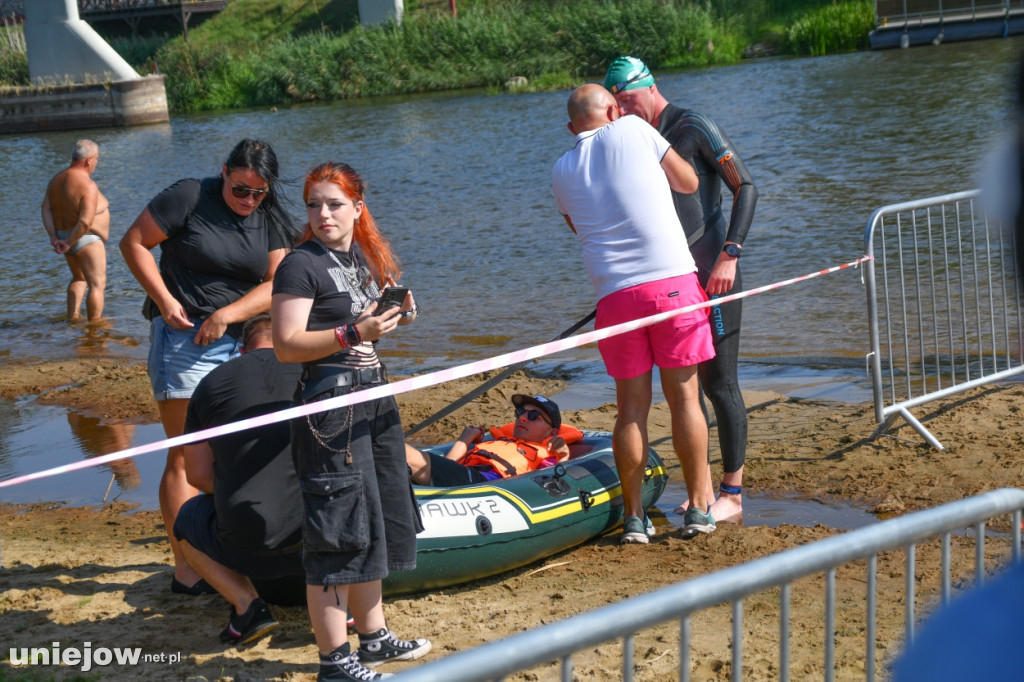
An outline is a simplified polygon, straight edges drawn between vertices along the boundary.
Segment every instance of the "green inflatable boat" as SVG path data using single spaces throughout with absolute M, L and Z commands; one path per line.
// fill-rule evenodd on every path
M 417 569 L 391 572 L 383 584 L 385 594 L 393 595 L 450 586 L 514 569 L 580 544 L 622 523 L 623 510 L 620 483 L 612 452 L 610 432 L 583 431 L 583 438 L 570 446 L 572 457 L 564 463 L 519 476 L 480 484 L 443 488 L 414 486 L 425 530 L 417 537 Z M 654 504 L 663 492 L 668 476 L 661 458 L 650 449 L 643 484 L 643 502 L 645 509 Z M 423 449 L 444 456 L 451 444 L 447 444 Z

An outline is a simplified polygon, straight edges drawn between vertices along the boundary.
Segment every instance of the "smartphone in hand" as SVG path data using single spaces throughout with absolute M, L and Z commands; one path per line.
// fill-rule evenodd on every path
M 407 287 L 392 287 L 390 286 L 383 289 L 381 297 L 378 302 L 378 306 L 373 315 L 379 315 L 392 308 L 401 307 L 409 290 Z

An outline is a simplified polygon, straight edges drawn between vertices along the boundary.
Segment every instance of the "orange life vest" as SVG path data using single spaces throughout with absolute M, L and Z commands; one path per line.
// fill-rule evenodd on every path
M 533 471 L 544 466 L 544 459 L 557 457 L 557 453 L 549 452 L 545 445 L 503 437 L 496 439 L 479 443 L 461 459 L 460 463 L 466 466 L 490 466 L 504 478 L 506 478 Z

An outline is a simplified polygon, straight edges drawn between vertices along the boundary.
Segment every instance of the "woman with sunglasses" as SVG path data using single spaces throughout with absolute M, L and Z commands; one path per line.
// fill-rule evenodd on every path
M 308 608 L 320 657 L 318 680 L 372 680 L 381 677 L 368 669 L 385 662 L 418 659 L 432 648 L 428 639 L 401 640 L 387 629 L 382 606 L 382 580 L 392 570 L 410 570 L 416 566 L 416 533 L 422 528 L 404 457 L 404 435 L 395 398 L 389 395 L 308 415 L 292 421 L 292 451 L 304 502 L 303 553 Z M 272 312 L 275 353 L 282 362 L 302 362 L 303 370 L 295 399 L 301 404 L 311 404 L 388 382 L 376 350 L 376 343 L 399 326 L 412 322 L 417 313 L 411 292 L 405 291 L 397 306 L 378 310 L 382 287 L 395 284 L 401 274 L 399 263 L 365 204 L 365 184 L 347 163 L 323 163 L 307 173 L 303 194 L 308 220 L 301 242 L 283 261 L 273 283 Z M 354 652 L 348 641 L 346 611 L 352 613 L 360 644 Z
M 142 313 L 151 321 L 148 373 L 166 436 L 173 437 L 183 434 L 187 405 L 194 388 L 211 369 L 238 354 L 243 321 L 270 308 L 271 282 L 277 267 L 292 244 L 294 223 L 279 203 L 278 159 L 268 142 L 244 138 L 231 152 L 217 177 L 180 180 L 154 197 L 124 234 L 119 246 L 128 266 L 147 294 Z M 171 584 L 172 592 L 195 595 L 214 592 L 188 564 L 171 530 L 181 505 L 197 493 L 185 477 L 183 447 L 170 447 L 159 490 L 160 508 L 174 555 L 175 569 Z M 161 254 L 158 263 L 151 250 L 159 245 Z
M 492 429 L 493 440 L 483 441 L 487 432 L 483 426 L 468 426 L 444 456 L 424 452 L 406 445 L 406 460 L 411 472 L 413 482 L 419 485 L 456 486 L 485 482 L 518 475 L 560 462 L 569 457 L 570 451 L 564 439 L 559 436 L 561 421 L 559 408 L 554 402 L 544 397 L 516 394 L 510 399 L 515 410 L 512 437 L 502 436 L 503 429 Z

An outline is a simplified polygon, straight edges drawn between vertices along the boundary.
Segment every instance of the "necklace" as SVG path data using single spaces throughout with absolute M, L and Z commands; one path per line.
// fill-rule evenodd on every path
M 342 263 L 334 252 L 325 245 L 317 236 L 312 240 L 326 253 L 337 266 L 337 268 L 329 268 L 328 272 L 334 281 L 339 291 L 347 291 L 352 299 L 352 306 L 351 310 L 354 317 L 358 317 L 370 302 L 373 292 L 367 292 L 367 288 L 373 283 L 368 271 L 363 272 L 365 268 L 360 267 L 354 254 L 350 253 L 352 264 L 348 267 Z

